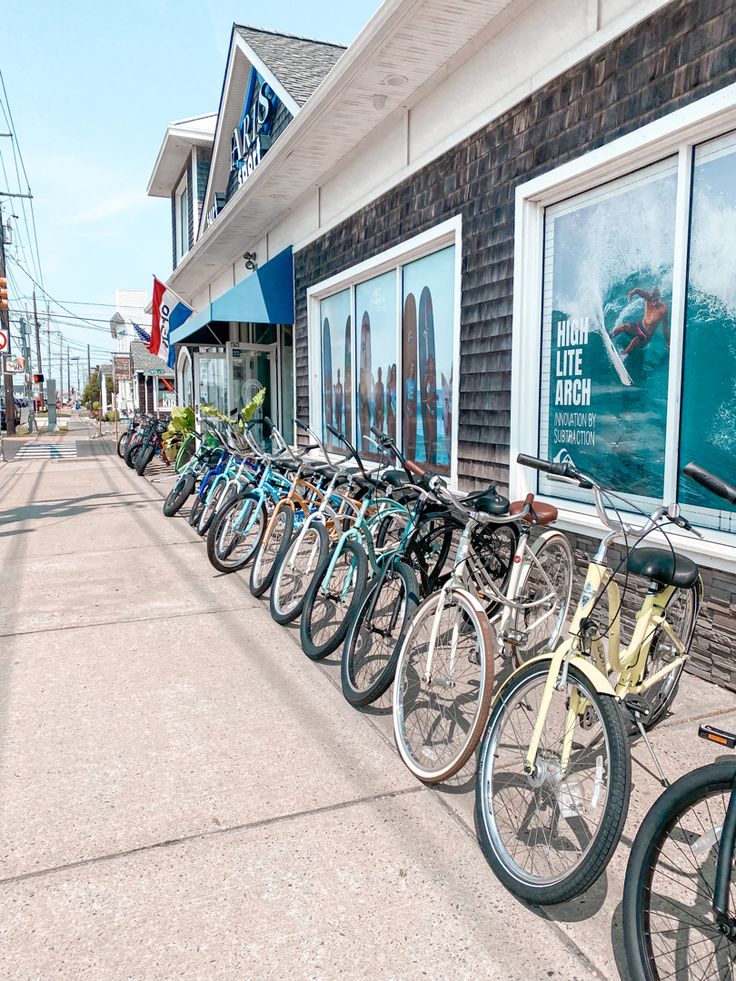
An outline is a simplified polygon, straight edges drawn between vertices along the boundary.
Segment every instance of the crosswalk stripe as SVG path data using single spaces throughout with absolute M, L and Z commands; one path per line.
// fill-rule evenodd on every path
M 20 447 L 16 455 L 15 459 L 42 459 L 51 460 L 65 458 L 73 458 L 77 457 L 77 443 L 47 443 L 34 441 L 25 443 Z

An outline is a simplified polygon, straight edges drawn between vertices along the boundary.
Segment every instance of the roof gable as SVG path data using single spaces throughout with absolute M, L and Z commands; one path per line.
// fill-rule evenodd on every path
M 235 24 L 235 31 L 270 72 L 299 107 L 303 105 L 346 50 L 344 46 Z
M 345 50 L 342 46 L 240 25 L 233 25 L 226 69 L 218 112 L 211 163 L 198 236 L 203 232 L 222 206 L 223 201 L 233 194 L 232 151 L 233 134 L 242 124 L 245 105 L 249 97 L 249 83 L 254 71 L 271 90 L 281 105 L 283 111 L 275 125 L 274 140 L 298 113 L 303 105 Z

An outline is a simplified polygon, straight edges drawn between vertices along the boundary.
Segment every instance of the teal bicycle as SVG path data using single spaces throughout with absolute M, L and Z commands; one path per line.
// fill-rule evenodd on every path
M 334 652 L 344 641 L 353 617 L 364 596 L 370 568 L 372 576 L 380 573 L 384 556 L 396 546 L 390 541 L 410 523 L 411 513 L 405 502 L 390 496 L 395 485 L 403 486 L 405 477 L 383 479 L 378 475 L 367 472 L 357 451 L 345 436 L 328 424 L 327 429 L 345 446 L 358 465 L 360 473 L 352 478 L 366 493 L 353 523 L 345 529 L 317 567 L 304 598 L 300 627 L 300 641 L 305 654 L 313 660 L 319 660 Z

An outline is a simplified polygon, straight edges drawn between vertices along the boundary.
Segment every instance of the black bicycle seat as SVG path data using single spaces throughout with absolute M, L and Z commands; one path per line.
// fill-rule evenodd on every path
M 646 547 L 634 549 L 627 557 L 627 568 L 633 573 L 653 581 L 663 586 L 668 586 L 672 585 L 681 588 L 690 588 L 694 586 L 698 577 L 698 569 L 694 562 L 688 558 L 668 550 Z
M 483 490 L 469 494 L 463 500 L 463 504 L 475 510 L 485 514 L 498 516 L 508 514 L 509 500 L 498 493 L 493 485 Z
M 407 475 L 403 470 L 395 469 L 390 469 L 382 472 L 382 479 L 391 486 L 397 488 L 410 484 L 410 481 Z

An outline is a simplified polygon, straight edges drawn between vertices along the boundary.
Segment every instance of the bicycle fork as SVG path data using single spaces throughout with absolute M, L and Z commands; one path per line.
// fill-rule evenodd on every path
M 426 665 L 422 681 L 429 686 L 432 682 L 432 665 L 441 621 L 448 595 L 457 580 L 461 581 L 469 553 L 471 532 L 471 526 L 469 522 L 465 528 L 458 544 L 454 569 L 451 578 L 441 589 L 436 611 L 433 619 Z M 452 683 L 457 653 L 457 648 L 459 633 L 459 624 L 456 616 L 452 629 L 450 644 L 450 654 L 448 676 L 448 688 Z

